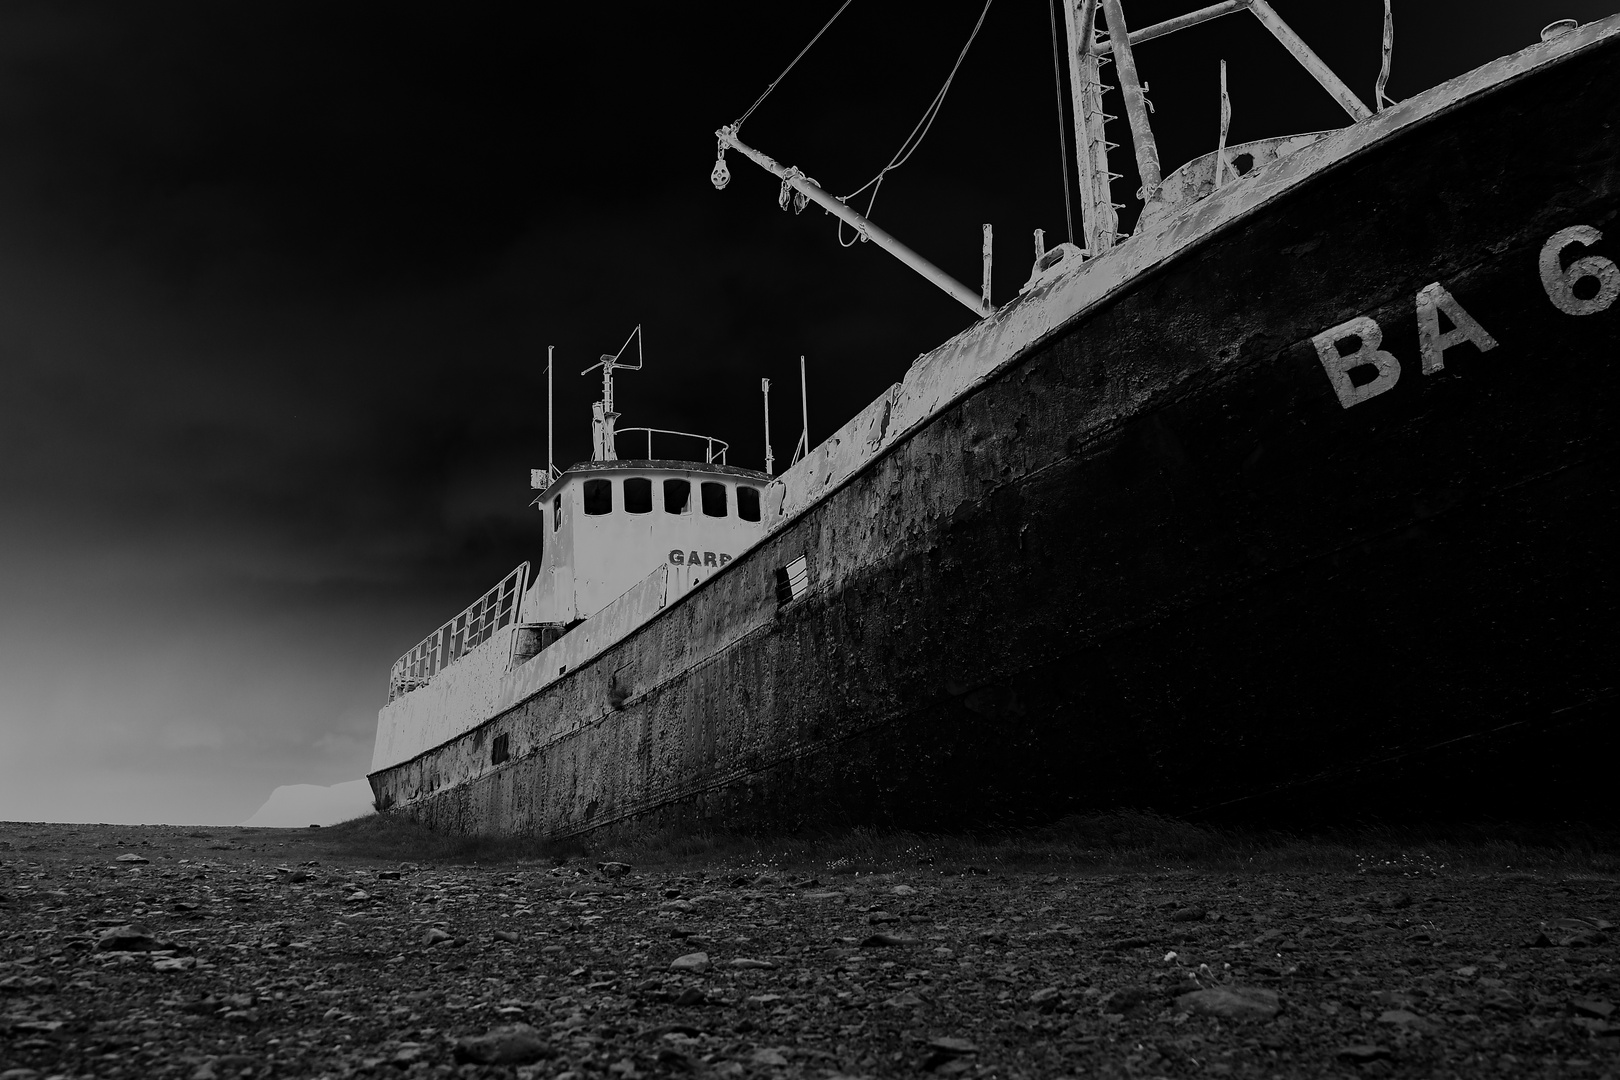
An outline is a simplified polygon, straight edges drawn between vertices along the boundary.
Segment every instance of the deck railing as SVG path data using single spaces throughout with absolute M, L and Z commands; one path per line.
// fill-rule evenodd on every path
M 670 430 L 639 427 L 615 429 L 615 435 L 620 436 L 632 433 L 646 433 L 646 459 L 653 459 L 652 446 L 652 438 L 654 434 L 674 436 L 702 441 L 705 445 L 705 464 L 726 464 L 725 459 L 728 443 L 714 437 Z
M 461 613 L 440 627 L 395 662 L 390 673 L 388 701 L 392 702 L 401 695 L 426 684 L 437 674 L 488 639 L 495 631 L 517 620 L 519 602 L 528 577 L 530 563 L 524 562 Z

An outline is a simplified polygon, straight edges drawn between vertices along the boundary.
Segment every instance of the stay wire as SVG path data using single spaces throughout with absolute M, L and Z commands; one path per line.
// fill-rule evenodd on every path
M 1060 165 L 1062 172 L 1068 242 L 1074 243 L 1074 235 L 1070 188 L 1071 188 L 1064 118 L 1064 107 L 1060 58 L 1060 49 L 1056 16 L 1056 0 L 1049 0 L 1049 13 L 1053 51 L 1054 83 L 1057 105 L 1057 117 L 1060 147 Z
M 871 192 L 864 215 L 869 218 L 882 182 L 888 173 L 904 165 L 920 146 L 939 113 L 945 98 L 971 46 L 982 28 L 993 0 L 987 0 L 973 29 L 942 86 L 906 139 L 889 162 L 871 179 L 840 200 L 847 203 L 870 188 Z M 841 218 L 838 224 L 838 240 L 842 247 L 850 247 L 860 240 L 860 234 L 846 243 L 843 238 L 843 223 Z
M 854 0 L 844 0 L 844 2 L 822 27 L 777 77 L 765 89 L 759 97 L 736 122 L 734 127 L 738 129 L 802 58 Z

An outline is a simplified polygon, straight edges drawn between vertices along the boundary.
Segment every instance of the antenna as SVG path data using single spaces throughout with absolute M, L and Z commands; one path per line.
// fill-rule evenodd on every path
M 775 471 L 776 459 L 771 453 L 771 380 L 762 378 L 759 382 L 759 392 L 765 395 L 765 475 L 768 476 Z
M 547 427 L 548 445 L 548 456 L 547 479 L 548 484 L 556 480 L 558 475 L 554 465 L 553 372 L 554 346 L 548 345 L 547 381 L 548 399 Z
M 796 446 L 790 465 L 797 462 L 808 454 L 809 445 L 808 434 L 808 416 L 805 369 L 805 357 L 802 353 L 800 358 L 801 390 L 801 403 L 803 427 L 800 438 Z
M 593 461 L 617 460 L 614 425 L 620 414 L 614 411 L 613 386 L 612 374 L 614 370 L 640 371 L 644 364 L 642 349 L 642 326 L 638 323 L 616 354 L 603 354 L 598 362 L 584 369 L 581 374 L 587 374 L 597 368 L 601 368 L 603 380 L 603 398 L 593 405 Z M 637 342 L 638 352 L 637 364 L 633 365 L 618 362 L 633 338 Z

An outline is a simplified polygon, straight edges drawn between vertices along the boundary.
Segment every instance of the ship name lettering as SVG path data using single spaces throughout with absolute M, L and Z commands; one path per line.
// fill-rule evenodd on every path
M 672 549 L 668 556 L 668 562 L 673 565 L 686 565 L 704 567 L 717 567 L 724 566 L 732 560 L 733 556 L 727 553 L 718 553 L 710 551 L 684 551 L 680 549 Z
M 1383 348 L 1383 330 L 1374 318 L 1362 314 L 1315 336 L 1311 340 L 1330 384 L 1342 407 L 1347 409 L 1393 389 L 1401 374 L 1401 363 L 1395 355 Z M 1538 264 L 1542 286 L 1552 304 L 1566 314 L 1582 316 L 1605 311 L 1620 297 L 1620 266 L 1605 256 L 1588 254 L 1563 264 L 1564 251 L 1574 246 L 1590 247 L 1600 241 L 1604 234 L 1593 226 L 1577 225 L 1555 232 L 1540 249 Z M 1500 344 L 1438 281 L 1419 289 L 1415 301 L 1422 374 L 1429 375 L 1444 369 L 1445 350 L 1467 342 L 1483 354 Z M 1371 367 L 1373 376 L 1357 385 L 1350 372 Z M 1441 314 L 1451 324 L 1450 330 L 1441 330 Z
M 1611 260 L 1601 256 L 1589 255 L 1573 260 L 1566 268 L 1562 264 L 1562 252 L 1574 245 L 1590 246 L 1602 239 L 1602 231 L 1590 226 L 1578 225 L 1558 231 L 1547 240 L 1539 255 L 1539 270 L 1543 287 L 1554 306 L 1568 314 L 1580 316 L 1601 312 L 1610 307 L 1620 293 L 1620 268 Z M 1583 297 L 1577 293 L 1576 286 L 1584 280 L 1596 280 L 1597 286 L 1591 297 Z

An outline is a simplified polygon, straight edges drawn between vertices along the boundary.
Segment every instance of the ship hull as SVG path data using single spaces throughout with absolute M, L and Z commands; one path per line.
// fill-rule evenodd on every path
M 597 658 L 455 741 L 370 777 L 378 797 L 448 831 L 564 834 L 669 821 L 767 829 L 860 823 L 941 829 L 1041 820 L 1087 809 L 1137 805 L 1177 813 L 1581 813 L 1603 802 L 1602 770 L 1614 754 L 1616 411 L 1620 302 L 1581 315 L 1602 275 L 1565 288 L 1575 257 L 1620 258 L 1620 51 L 1613 38 L 1386 137 L 1126 283 L 935 414 L 696 591 Z M 1399 376 L 1372 364 L 1335 380 L 1332 358 L 1359 348 L 1393 357 Z M 779 604 L 776 571 L 802 556 L 810 569 L 808 594 Z M 1550 238 L 1578 226 L 1606 236 L 1562 247 L 1550 282 L 1543 266 Z M 522 751 L 492 767 L 487 740 L 506 732 Z

